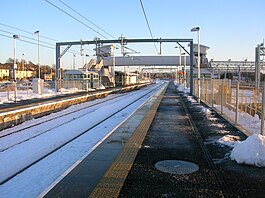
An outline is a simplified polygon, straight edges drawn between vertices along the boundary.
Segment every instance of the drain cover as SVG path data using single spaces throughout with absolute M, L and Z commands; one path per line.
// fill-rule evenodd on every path
M 174 174 L 187 174 L 195 172 L 200 168 L 195 164 L 190 162 L 178 160 L 165 160 L 163 161 L 158 162 L 155 164 L 155 168 L 163 172 Z

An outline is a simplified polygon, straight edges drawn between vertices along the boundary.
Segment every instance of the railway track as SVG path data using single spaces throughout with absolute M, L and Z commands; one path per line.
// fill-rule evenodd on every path
M 98 104 L 99 105 L 107 104 L 106 111 L 107 112 L 108 107 L 116 104 L 123 100 L 128 102 L 122 106 L 115 110 L 105 114 L 103 118 L 99 121 L 95 122 L 91 122 L 86 128 L 74 135 L 68 137 L 67 134 L 62 134 L 68 138 L 61 140 L 59 144 L 55 143 L 49 143 L 54 144 L 51 148 L 42 153 L 41 146 L 40 144 L 40 150 L 35 151 L 36 153 L 40 152 L 41 154 L 25 163 L 21 166 L 17 167 L 15 164 L 11 172 L 4 175 L 0 175 L 0 185 L 2 185 L 29 168 L 57 151 L 58 151 L 68 144 L 74 141 L 78 138 L 87 133 L 91 133 L 94 128 L 106 122 L 122 111 L 123 111 L 142 99 L 151 95 L 161 88 L 163 85 L 157 85 L 150 90 L 141 90 L 137 92 L 133 92 L 129 94 L 124 95 L 115 97 L 106 101 L 100 102 L 96 104 L 87 106 L 86 109 L 96 108 Z M 73 114 L 79 113 L 82 111 L 84 112 L 79 115 L 56 126 L 54 126 L 47 130 L 44 130 L 32 136 L 24 138 L 23 140 L 15 143 L 6 147 L 1 149 L 0 155 L 9 155 L 12 153 L 12 149 L 18 149 L 28 142 L 30 142 L 43 136 L 47 134 L 47 137 L 55 131 L 58 130 L 58 134 L 62 132 L 60 130 L 69 125 L 75 125 L 75 120 L 87 120 L 87 114 L 90 112 L 96 111 L 95 109 L 93 110 L 86 111 L 82 108 L 83 109 L 77 109 Z M 40 125 L 46 122 L 44 120 L 43 122 L 15 131 L 11 134 L 1 137 L 0 141 L 22 132 L 24 130 L 28 130 L 31 128 L 42 126 Z M 65 119 L 69 114 L 65 115 L 61 115 L 55 118 L 50 118 L 47 122 L 56 123 L 56 119 Z M 2 161 L 1 163 L 0 169 L 6 166 L 10 165 L 10 162 L 6 162 Z M 139 97 L 135 98 L 134 94 L 138 94 Z M 0 173 L 4 171 L 5 170 L 0 170 Z M 19 158 L 23 158 L 22 154 Z M 28 155 L 28 160 L 30 157 Z
M 4 132 L 0 132 L 0 140 L 14 134 L 19 133 L 28 132 L 26 131 L 35 127 L 36 129 L 34 133 L 29 139 L 29 137 L 20 139 L 18 143 L 22 143 L 36 137 L 53 129 L 63 125 L 81 117 L 85 116 L 91 110 L 87 110 L 90 108 L 95 107 L 98 105 L 117 100 L 122 100 L 122 99 L 135 94 L 134 92 L 125 95 L 124 94 L 118 95 L 115 96 L 107 99 L 101 100 L 97 102 L 90 102 L 85 104 L 87 105 L 79 105 L 80 107 L 76 109 L 69 112 L 69 111 L 65 114 L 61 114 L 54 116 L 50 117 L 52 118 L 38 119 L 39 121 L 29 124 L 27 122 L 27 125 L 22 127 L 23 128 L 19 127 L 15 129 L 8 129 Z M 51 121 L 51 125 L 49 129 L 38 129 L 41 124 L 46 123 Z M 13 146 L 10 146 L 0 145 L 0 152 L 2 152 Z M 58 120 L 59 123 L 61 119 L 63 121 L 59 126 L 57 122 L 55 126 L 54 125 L 53 127 L 54 123 Z M 78 112 L 82 114 L 81 115 L 75 116 L 76 112 L 77 114 Z M 145 88 L 139 91 L 143 91 L 147 88 Z

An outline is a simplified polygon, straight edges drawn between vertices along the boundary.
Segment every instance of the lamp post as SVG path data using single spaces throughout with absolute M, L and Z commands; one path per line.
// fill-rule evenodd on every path
M 22 77 L 24 80 L 24 63 L 25 65 L 24 57 L 24 53 L 22 53 L 22 58 L 21 62 L 22 68 Z
M 39 52 L 40 44 L 40 32 L 39 31 L 35 31 L 34 34 L 37 34 L 38 40 L 38 53 L 37 51 L 38 55 L 37 54 L 38 57 L 38 77 L 41 78 L 40 73 L 40 50 Z
M 179 65 L 177 68 L 177 74 L 179 82 L 180 83 L 179 69 L 180 66 L 181 69 L 181 61 L 182 63 L 181 58 L 181 54 L 182 54 L 181 50 L 181 46 L 177 46 L 174 48 L 179 48 L 180 53 L 179 58 Z
M 197 43 L 198 41 L 197 45 L 198 51 L 197 49 L 198 53 L 198 59 L 197 57 L 198 63 L 198 103 L 200 103 L 200 90 L 201 92 L 200 83 L 200 27 L 195 27 L 191 29 L 191 32 L 197 32 Z M 192 65 L 191 66 L 192 68 Z
M 20 38 L 19 35 L 13 35 L 13 39 L 14 55 L 14 61 L 13 70 L 14 86 L 14 94 L 15 102 L 17 102 L 17 89 L 16 74 L 17 65 L 16 62 L 16 39 Z
M 184 82 L 184 88 L 186 88 L 186 53 L 184 52 L 180 55 L 184 55 L 184 76 L 183 74 Z

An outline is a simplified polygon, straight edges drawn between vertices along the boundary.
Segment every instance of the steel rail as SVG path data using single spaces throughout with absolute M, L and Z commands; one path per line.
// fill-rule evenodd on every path
M 108 120 L 114 116 L 118 113 L 127 108 L 147 95 L 151 93 L 160 88 L 163 84 L 159 85 L 161 86 L 156 87 L 150 91 L 147 92 L 147 93 L 136 99 L 122 108 L 116 111 L 110 115 L 99 122 L 95 124 L 78 135 L 72 138 L 59 146 L 53 150 L 49 152 L 33 162 L 27 165 L 23 168 L 15 173 L 0 181 L 0 185 L 2 185 L 10 180 L 16 176 L 29 168 L 42 160 L 47 157 L 54 153 L 60 149 L 78 138 L 96 127 L 101 124 Z
M 57 119 L 64 117 L 68 117 L 71 114 L 73 114 L 80 111 L 84 111 L 84 110 L 97 105 L 102 104 L 109 101 L 117 99 L 117 98 L 128 97 L 128 96 L 128 94 L 124 95 L 125 94 L 117 96 L 113 98 L 112 98 L 99 102 L 98 102 L 95 104 L 90 104 L 85 107 L 82 107 L 82 109 L 78 109 L 73 111 L 66 114 L 60 115 L 54 118 L 54 117 L 32 125 L 24 127 L 24 128 L 16 130 L 2 136 L 0 136 L 0 140 L 5 137 L 7 137 L 16 133 L 32 128 L 48 122 L 53 121 L 53 122 Z M 50 128 L 47 130 L 41 131 L 40 133 L 33 135 L 28 138 L 24 139 L 23 140 L 5 148 L 1 150 L 0 149 L 0 153 L 5 151 L 15 146 L 28 141 L 39 136 L 48 132 L 54 129 L 69 123 L 73 121 L 86 115 L 86 113 L 83 114 L 68 121 L 64 122 L 60 124 Z M 129 95 L 133 95 L 136 93 L 132 92 Z M 144 89 L 140 91 L 143 92 L 144 90 Z

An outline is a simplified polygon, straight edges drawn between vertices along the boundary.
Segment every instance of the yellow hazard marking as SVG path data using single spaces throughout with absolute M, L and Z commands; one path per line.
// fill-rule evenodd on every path
M 133 164 L 138 152 L 151 125 L 156 113 L 159 106 L 167 88 L 167 85 L 152 106 L 131 137 L 115 160 L 97 185 L 89 197 L 91 198 L 100 197 L 118 197 L 119 193 Z

